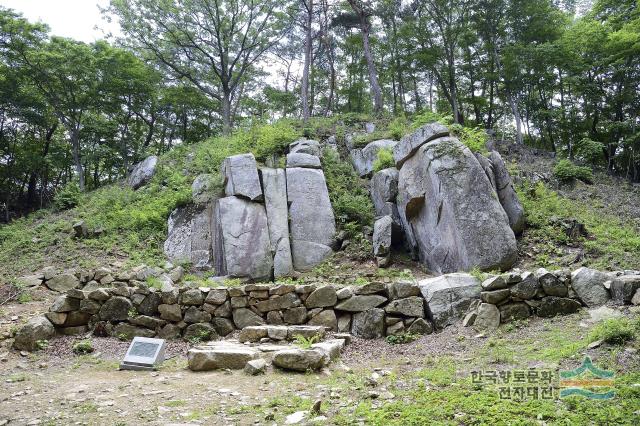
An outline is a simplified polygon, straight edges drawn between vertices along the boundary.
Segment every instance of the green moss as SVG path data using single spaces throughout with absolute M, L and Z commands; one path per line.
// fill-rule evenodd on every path
M 384 169 L 390 168 L 395 166 L 395 162 L 393 156 L 392 150 L 385 148 L 381 148 L 377 153 L 377 157 L 373 164 L 374 173 L 380 171 Z

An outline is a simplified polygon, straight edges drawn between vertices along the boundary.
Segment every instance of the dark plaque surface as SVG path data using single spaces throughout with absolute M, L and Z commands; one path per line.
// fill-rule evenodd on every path
M 134 342 L 130 351 L 128 355 L 133 356 L 150 358 L 154 358 L 159 345 L 155 343 L 143 342 L 138 341 Z

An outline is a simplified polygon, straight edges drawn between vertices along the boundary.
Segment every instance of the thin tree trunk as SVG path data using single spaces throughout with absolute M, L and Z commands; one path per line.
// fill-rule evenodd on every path
M 303 120 L 306 124 L 310 116 L 309 97 L 309 78 L 311 62 L 312 48 L 312 30 L 313 8 L 313 0 L 302 0 L 307 13 L 305 25 L 305 48 L 303 74 L 302 79 L 301 90 L 302 110 Z

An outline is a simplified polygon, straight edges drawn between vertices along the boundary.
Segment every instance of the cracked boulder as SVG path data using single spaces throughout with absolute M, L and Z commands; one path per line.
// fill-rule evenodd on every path
M 216 204 L 215 215 L 214 249 L 215 255 L 215 271 L 219 276 L 244 277 L 254 280 L 270 279 L 272 274 L 273 260 L 271 253 L 271 244 L 268 229 L 267 216 L 264 205 L 232 196 L 219 199 Z
M 435 273 L 446 273 L 477 268 L 483 270 L 506 270 L 516 262 L 517 252 L 515 235 L 509 225 L 509 220 L 496 195 L 486 174 L 475 156 L 457 138 L 443 137 L 423 145 L 403 164 L 399 173 L 397 204 L 408 244 L 426 266 Z
M 136 164 L 128 177 L 126 182 L 128 186 L 135 190 L 143 186 L 149 182 L 155 173 L 156 168 L 158 161 L 158 156 L 150 156 L 141 162 Z
M 332 254 L 331 246 L 334 240 L 335 232 L 335 219 L 329 196 L 323 170 L 295 167 L 286 169 L 287 195 L 289 206 L 289 219 L 291 246 L 294 270 L 299 271 L 308 271 Z
M 224 180 L 225 195 L 229 196 L 235 196 L 247 199 L 253 201 L 261 201 L 263 198 L 255 157 L 251 153 L 236 155 L 225 158 L 222 164 L 222 173 Z
M 293 263 L 290 245 L 290 239 L 288 219 L 288 209 L 287 198 L 286 177 L 284 169 L 272 169 L 266 168 L 261 170 L 261 174 L 264 191 L 264 195 L 271 249 L 273 255 L 274 275 L 275 279 L 286 276 L 290 276 L 293 272 Z
M 504 161 L 501 156 L 497 151 L 492 151 L 488 157 L 492 165 L 496 191 L 500 202 L 508 217 L 511 228 L 516 235 L 523 232 L 525 224 L 525 220 L 524 209 L 518 198 L 517 194 L 514 188 L 511 177 L 508 171 Z
M 170 261 L 177 263 L 189 262 L 199 269 L 206 269 L 211 267 L 213 263 L 211 219 L 213 215 L 213 202 L 203 205 L 190 205 L 178 208 L 171 213 L 168 220 L 168 236 L 164 243 L 164 252 Z

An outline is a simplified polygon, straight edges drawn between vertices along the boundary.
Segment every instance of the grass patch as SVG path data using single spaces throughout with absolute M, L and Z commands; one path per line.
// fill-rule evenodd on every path
M 640 319 L 631 320 L 627 318 L 613 318 L 602 321 L 593 328 L 589 334 L 588 340 L 591 342 L 601 340 L 612 345 L 621 345 L 635 338 L 640 332 Z
M 534 186 L 526 183 L 517 188 L 518 195 L 524 207 L 529 227 L 523 235 L 523 243 L 535 244 L 539 250 L 534 259 L 539 266 L 551 266 L 555 257 L 562 254 L 558 247 L 569 243 L 568 237 L 558 225 L 554 222 L 553 218 L 574 218 L 585 225 L 590 238 L 580 238 L 572 243 L 585 247 L 584 265 L 603 270 L 632 269 L 640 268 L 640 228 L 624 221 L 617 217 L 602 213 L 579 201 L 575 201 L 564 198 L 540 183 Z

